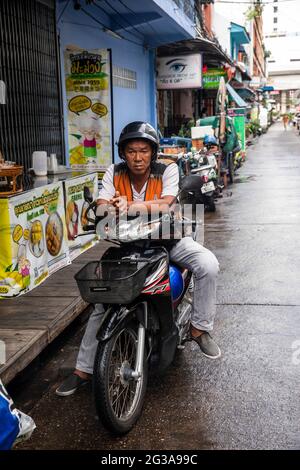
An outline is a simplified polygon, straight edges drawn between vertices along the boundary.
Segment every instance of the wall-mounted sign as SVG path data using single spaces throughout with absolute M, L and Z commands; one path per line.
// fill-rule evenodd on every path
M 203 70 L 203 88 L 206 89 L 217 89 L 219 88 L 220 80 L 221 76 L 226 77 L 227 73 L 226 72 L 223 68 L 216 68 L 214 69 L 207 69 Z
M 157 89 L 175 89 L 202 88 L 202 58 L 201 54 L 193 54 L 191 55 L 180 55 L 165 57 L 159 57 L 157 60 Z
M 68 109 L 68 126 L 69 160 L 70 165 L 75 169 L 101 170 L 106 168 L 112 163 L 111 126 L 111 88 L 110 65 L 111 60 L 109 51 L 105 49 L 96 49 L 98 50 L 65 52 L 65 74 Z

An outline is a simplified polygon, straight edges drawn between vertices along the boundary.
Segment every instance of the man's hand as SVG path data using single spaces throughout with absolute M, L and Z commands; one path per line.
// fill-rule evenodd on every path
M 115 196 L 109 201 L 110 203 L 111 204 L 119 210 L 120 214 L 124 214 L 127 213 L 129 205 L 126 196 L 120 196 L 120 192 L 116 191 Z

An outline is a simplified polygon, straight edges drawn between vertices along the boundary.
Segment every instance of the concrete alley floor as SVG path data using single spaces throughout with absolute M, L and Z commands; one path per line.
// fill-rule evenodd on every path
M 300 449 L 300 259 L 300 137 L 291 127 L 287 132 L 279 122 L 271 127 L 248 152 L 247 160 L 236 176 L 236 182 L 218 202 L 217 213 L 206 215 L 205 245 L 215 253 L 222 265 L 218 281 L 217 312 L 214 335 L 222 350 L 221 360 L 213 361 L 203 357 L 196 344 L 189 344 L 167 371 L 164 377 L 150 380 L 143 414 L 133 431 L 123 438 L 112 438 L 96 419 L 90 387 L 83 388 L 73 396 L 66 398 L 57 397 L 54 392 L 62 378 L 73 366 L 84 327 L 78 320 L 41 357 L 40 362 L 10 386 L 9 390 L 20 408 L 32 415 L 38 427 L 31 440 L 18 447 L 28 449 L 162 449 Z

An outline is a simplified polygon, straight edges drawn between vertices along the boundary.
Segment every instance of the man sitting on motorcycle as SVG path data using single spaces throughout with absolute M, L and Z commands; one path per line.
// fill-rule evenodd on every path
M 118 144 L 119 155 L 123 161 L 108 168 L 104 176 L 97 204 L 110 204 L 116 208 L 122 213 L 126 212 L 129 208 L 134 209 L 143 204 L 148 210 L 154 206 L 159 210 L 167 205 L 171 204 L 178 193 L 179 174 L 177 165 L 173 163 L 168 165 L 156 162 L 159 145 L 159 141 L 156 131 L 150 124 L 138 121 L 130 123 L 122 130 Z M 214 254 L 195 241 L 190 237 L 184 237 L 175 244 L 170 252 L 170 259 L 180 266 L 186 268 L 193 273 L 194 287 L 193 311 L 191 321 L 190 338 L 196 342 L 205 356 L 213 359 L 220 358 L 221 350 L 211 336 L 216 309 L 216 280 L 219 269 L 219 264 Z M 89 319 L 85 333 L 81 343 L 75 370 L 57 389 L 56 393 L 61 396 L 67 396 L 73 394 L 77 389 L 91 378 L 98 342 L 96 337 L 100 324 L 103 311 L 103 304 L 96 304 L 94 310 Z

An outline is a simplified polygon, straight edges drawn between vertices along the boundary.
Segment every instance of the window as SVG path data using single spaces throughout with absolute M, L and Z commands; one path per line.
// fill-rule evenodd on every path
M 277 23 L 278 22 L 278 18 L 276 17 L 274 17 L 273 20 L 274 23 Z
M 113 66 L 113 82 L 114 86 L 125 88 L 129 88 L 136 89 L 137 87 L 137 79 L 136 72 L 123 67 L 115 66 Z
M 273 28 L 273 32 L 277 32 L 279 30 L 277 28 Z
M 278 11 L 278 7 L 276 7 L 278 6 L 274 7 L 274 13 L 277 13 Z

